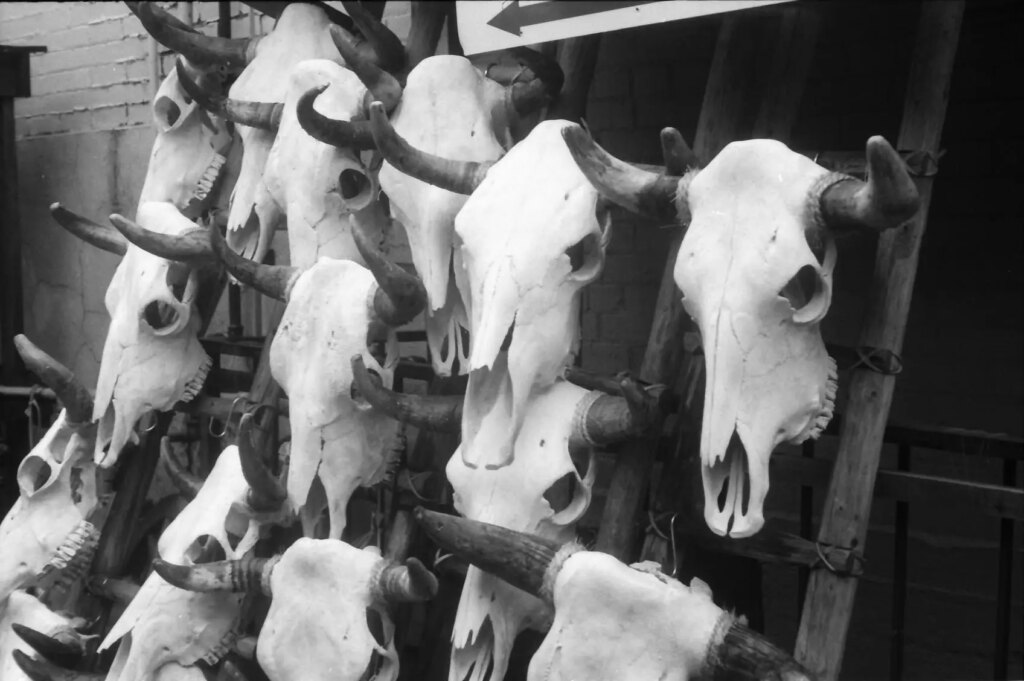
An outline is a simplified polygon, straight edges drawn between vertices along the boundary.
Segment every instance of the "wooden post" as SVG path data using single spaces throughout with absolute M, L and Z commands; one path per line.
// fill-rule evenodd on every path
M 842 422 L 839 447 L 818 537 L 820 542 L 863 550 L 883 437 L 896 377 L 858 368 L 851 375 L 848 406 Z M 963 2 L 921 3 L 921 14 L 904 103 L 904 113 L 897 144 L 898 149 L 916 149 L 937 153 L 948 100 L 948 92 L 964 6 Z M 916 178 L 923 205 L 917 215 L 903 227 L 885 233 L 879 237 L 872 288 L 860 342 L 864 345 L 901 352 L 916 271 L 919 247 L 924 232 L 932 188 L 932 178 Z M 797 659 L 824 681 L 838 678 L 858 580 L 820 568 L 812 573 L 805 602 L 795 652 Z
M 558 62 L 565 77 L 564 84 L 558 98 L 550 108 L 547 115 L 547 119 L 563 119 L 577 122 L 585 115 L 587 99 L 595 68 L 600 45 L 600 33 L 565 40 L 560 43 L 558 49 Z

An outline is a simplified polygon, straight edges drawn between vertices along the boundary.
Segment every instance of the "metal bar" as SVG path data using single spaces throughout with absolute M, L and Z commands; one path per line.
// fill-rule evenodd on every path
M 890 638 L 890 681 L 899 681 L 903 678 L 904 664 L 904 632 L 907 585 L 908 516 L 909 506 L 905 501 L 897 501 L 895 511 L 894 556 L 892 603 L 892 626 Z M 898 451 L 897 470 L 910 471 L 911 446 L 901 443 Z
M 993 653 L 993 679 L 1009 679 L 1009 658 L 1010 620 L 1012 609 L 1012 584 L 1014 529 L 1014 523 L 1012 519 L 1005 518 L 1000 520 L 999 558 L 996 606 L 996 624 L 995 645 Z M 1007 458 L 1003 463 L 1003 484 L 1009 487 L 1016 487 L 1016 462 Z

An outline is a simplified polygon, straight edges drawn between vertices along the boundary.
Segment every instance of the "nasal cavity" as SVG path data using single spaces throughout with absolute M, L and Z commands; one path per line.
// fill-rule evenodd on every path
M 144 318 L 147 324 L 155 331 L 159 331 L 173 326 L 178 321 L 178 312 L 174 307 L 164 301 L 154 300 L 147 304 L 144 309 Z
M 365 174 L 356 170 L 350 169 L 344 169 L 339 176 L 339 187 L 342 197 L 347 200 L 355 198 L 368 186 L 369 182 Z
M 500 348 L 500 351 L 504 352 L 508 351 L 509 348 L 513 339 L 513 333 L 515 325 L 515 320 L 513 317 L 513 321 L 510 325 L 507 331 L 506 335 Z
M 737 511 L 745 516 L 749 507 L 750 494 L 749 473 L 747 454 L 737 431 L 734 429 L 726 450 L 726 454 L 723 460 L 716 464 L 716 468 L 721 466 L 725 471 L 725 477 L 716 501 L 719 512 Z M 740 494 L 739 504 L 736 504 L 735 494 Z

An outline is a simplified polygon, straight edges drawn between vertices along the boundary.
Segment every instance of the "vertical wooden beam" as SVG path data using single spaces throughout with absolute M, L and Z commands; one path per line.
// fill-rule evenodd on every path
M 827 503 L 818 537 L 820 542 L 863 550 L 867 532 L 874 486 L 884 432 L 893 394 L 895 377 L 857 368 L 851 375 L 848 404 L 841 427 L 839 449 L 826 499 Z M 904 104 L 904 114 L 896 147 L 937 153 L 946 110 L 950 81 L 964 7 L 962 2 L 923 2 Z M 923 203 L 920 212 L 903 227 L 885 233 L 879 237 L 872 288 L 859 344 L 901 352 L 915 276 L 920 243 L 924 233 L 932 189 L 933 178 L 916 179 Z M 858 580 L 818 568 L 811 576 L 796 645 L 796 658 L 823 681 L 838 678 Z
M 547 115 L 547 119 L 562 119 L 578 122 L 584 117 L 589 90 L 593 77 L 600 46 L 601 34 L 597 34 L 564 40 L 559 43 L 557 59 L 565 77 L 564 84 L 558 98 L 550 108 Z
M 24 330 L 22 293 L 21 242 L 17 182 L 16 146 L 13 96 L 0 96 L 0 224 L 2 228 L 0 235 L 0 382 L 7 385 L 21 385 L 26 377 L 23 365 L 13 343 L 14 336 Z M 0 55 L 4 59 L 29 59 L 27 54 L 15 55 Z

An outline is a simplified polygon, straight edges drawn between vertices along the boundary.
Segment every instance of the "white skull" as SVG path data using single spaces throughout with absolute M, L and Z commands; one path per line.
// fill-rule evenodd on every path
M 383 341 L 386 352 L 382 364 L 369 351 L 372 316 L 372 300 L 378 284 L 369 270 L 351 261 L 323 258 L 296 278 L 270 352 L 271 373 L 288 395 L 292 440 L 287 485 L 289 499 L 296 508 L 304 508 L 303 523 L 308 536 L 323 504 L 311 503 L 310 491 L 315 477 L 322 483 L 330 518 L 330 537 L 339 538 L 345 526 L 347 501 L 357 487 L 373 485 L 383 477 L 394 451 L 399 427 L 395 421 L 361 401 L 353 401 L 351 358 L 360 353 L 369 368 L 379 374 L 385 386 L 390 386 L 398 357 L 396 336 L 390 330 L 375 340 Z
M 273 596 L 257 645 L 257 660 L 271 681 L 393 681 L 398 677 L 399 662 L 394 643 L 394 624 L 377 596 L 375 581 L 385 562 L 374 548 L 359 550 L 342 541 L 300 538 L 285 552 L 274 568 L 270 579 Z M 380 618 L 382 640 L 377 640 L 367 624 L 371 610 Z M 367 669 L 376 669 L 370 676 Z
M 564 381 L 559 382 L 530 400 L 515 446 L 513 463 L 497 469 L 467 466 L 458 452 L 449 461 L 446 472 L 455 493 L 455 508 L 465 517 L 562 542 L 570 541 L 575 535 L 575 523 L 588 508 L 595 471 L 591 451 L 581 448 L 577 436 L 588 409 L 598 395 Z M 469 567 L 453 630 L 453 647 L 449 678 L 455 681 L 464 681 L 472 668 L 471 681 L 503 678 L 515 637 L 526 627 L 544 629 L 550 621 L 551 611 L 542 601 L 475 567 Z M 546 494 L 559 482 L 569 484 L 557 493 L 571 492 L 571 499 L 560 499 L 556 511 Z M 570 448 L 588 457 L 586 475 L 581 477 L 570 456 Z M 486 673 L 493 659 L 493 670 L 489 677 Z
M 101 652 L 125 636 L 107 677 L 108 681 L 156 681 L 158 671 L 170 664 L 190 666 L 201 660 L 216 662 L 234 642 L 243 595 L 230 593 L 198 593 L 171 586 L 154 571 L 146 580 L 101 644 Z M 244 502 L 249 489 L 243 475 L 237 446 L 229 446 L 222 452 L 198 494 L 164 531 L 157 547 L 162 558 L 175 563 L 191 564 L 200 552 L 197 540 L 205 536 L 213 539 L 228 559 L 240 558 L 254 546 L 258 537 L 259 525 L 235 506 L 237 502 Z
M 292 86 L 289 76 L 298 63 L 310 59 L 326 59 L 341 63 L 341 57 L 329 35 L 330 22 L 323 9 L 307 3 L 291 3 L 284 8 L 272 32 L 258 41 L 254 57 L 229 90 L 230 98 L 255 102 L 283 102 Z M 284 216 L 287 206 L 277 201 L 265 184 L 266 168 L 275 139 L 275 132 L 241 125 L 238 127 L 244 150 L 239 176 L 233 192 L 228 222 L 228 242 L 236 252 L 258 261 L 262 260 L 270 246 L 272 235 Z
M 0 526 L 0 603 L 15 589 L 29 585 L 45 571 L 65 569 L 76 553 L 95 545 L 99 533 L 88 518 L 97 505 L 96 470 L 91 458 L 97 426 L 93 423 L 73 424 L 66 420 L 66 411 L 62 410 L 56 421 L 19 466 L 17 476 L 20 494 Z
M 571 158 L 560 133 L 567 121 L 544 121 L 492 167 L 455 219 L 456 232 L 461 241 L 467 279 L 461 295 L 471 305 L 471 333 L 473 341 L 463 423 L 462 457 L 468 465 L 506 466 L 513 456 L 512 444 L 520 428 L 531 396 L 551 385 L 577 349 L 579 332 L 578 315 L 581 288 L 595 279 L 603 267 L 605 246 L 609 237 L 608 213 L 598 201 L 599 195 Z M 512 335 L 507 351 L 507 366 L 498 361 L 508 333 Z
M 603 553 L 581 551 L 566 558 L 554 580 L 553 595 L 555 614 L 550 630 L 531 661 L 527 678 L 531 681 L 569 681 L 576 678 L 597 681 L 628 679 L 636 681 L 684 681 L 703 677 L 708 654 L 732 622 L 732 618 L 712 602 L 710 591 L 698 579 L 689 587 L 654 570 L 632 568 Z
M 280 126 L 265 165 L 262 182 L 256 192 L 256 204 L 272 203 L 285 211 L 291 266 L 308 267 L 322 256 L 363 262 L 351 238 L 350 215 L 368 213 L 367 218 L 373 219 L 371 204 L 376 204 L 379 189 L 375 173 L 366 167 L 358 154 L 351 149 L 333 146 L 314 139 L 303 130 L 296 117 L 296 102 L 311 88 L 328 84 L 327 88 L 315 101 L 315 110 L 334 119 L 351 120 L 361 116 L 366 89 L 351 71 L 332 61 L 318 59 L 301 62 L 290 71 Z
M 389 116 L 395 130 L 415 147 L 425 152 L 448 158 L 473 161 L 493 161 L 500 157 L 509 143 L 505 110 L 505 88 L 483 76 L 465 57 L 443 55 L 426 58 L 409 73 L 399 105 Z M 454 248 L 454 219 L 469 197 L 437 187 L 405 174 L 385 162 L 380 171 L 380 184 L 390 201 L 393 214 L 405 227 L 414 264 L 425 285 L 428 298 L 427 334 L 434 370 L 440 375 L 449 375 L 457 358 L 461 373 L 468 372 L 468 350 L 464 336 L 468 326 L 465 308 L 450 272 L 462 279 L 463 270 L 460 249 Z
M 211 363 L 196 335 L 203 323 L 195 304 L 199 290 L 210 284 L 216 273 L 165 260 L 130 244 L 106 292 L 105 302 L 111 321 L 102 356 L 94 408 L 94 419 L 100 420 L 95 461 L 105 467 L 112 465 L 130 439 L 134 439 L 133 427 L 147 410 L 170 410 L 179 401 L 191 401 L 201 388 Z M 170 203 L 150 202 L 139 205 L 137 222 L 148 230 L 164 234 L 180 234 L 199 228 Z
M 75 629 L 85 623 L 77 618 L 70 618 L 52 611 L 34 596 L 17 589 L 0 601 L 0 678 L 4 681 L 31 681 L 28 677 L 14 661 L 12 653 L 17 650 L 35 659 L 39 658 L 36 651 L 18 636 L 12 629 L 12 624 L 20 624 L 48 636 L 60 639 L 67 637 L 80 640 L 81 636 Z
M 154 125 L 157 130 L 139 203 L 151 201 L 168 201 L 191 217 L 196 217 L 213 197 L 212 191 L 222 172 L 232 141 L 231 130 L 225 121 L 200 109 L 186 94 L 179 83 L 177 72 L 172 69 L 162 83 L 152 104 Z
M 827 355 L 818 326 L 830 306 L 835 249 L 831 234 L 814 221 L 811 189 L 828 171 L 774 140 L 755 140 L 730 144 L 690 181 L 686 196 L 692 219 L 679 252 L 674 272 L 687 312 L 696 320 L 702 335 L 707 371 L 707 383 L 700 448 L 707 524 L 716 534 L 745 537 L 756 533 L 763 525 L 762 507 L 768 488 L 770 454 L 778 444 L 817 437 L 832 416 L 837 379 L 835 362 Z

